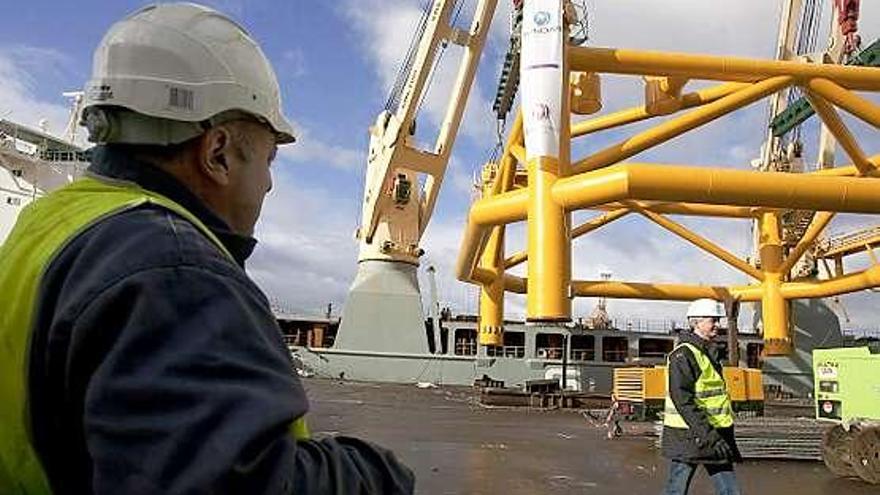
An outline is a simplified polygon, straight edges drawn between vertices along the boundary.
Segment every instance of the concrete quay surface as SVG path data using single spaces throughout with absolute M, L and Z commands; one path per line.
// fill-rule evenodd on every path
M 373 441 L 391 449 L 417 474 L 417 494 L 491 494 L 514 495 L 553 494 L 659 494 L 666 478 L 667 463 L 654 447 L 654 438 L 649 435 L 650 425 L 624 423 L 626 434 L 620 439 L 606 440 L 604 429 L 595 426 L 574 411 L 545 411 L 520 408 L 485 409 L 477 403 L 475 390 L 461 387 L 419 388 L 413 385 L 342 382 L 323 379 L 305 379 L 304 383 L 311 402 L 309 420 L 313 435 L 350 435 Z M 879 494 L 880 488 L 856 480 L 835 478 L 820 462 L 772 461 L 749 461 L 736 466 L 744 495 L 810 495 Z M 714 494 L 708 476 L 702 470 L 696 476 L 690 494 Z

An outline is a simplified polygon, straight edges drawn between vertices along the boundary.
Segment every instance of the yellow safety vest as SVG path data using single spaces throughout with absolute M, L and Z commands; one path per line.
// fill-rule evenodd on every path
M 673 351 L 683 347 L 688 349 L 695 357 L 701 372 L 695 384 L 695 404 L 706 413 L 710 424 L 714 427 L 728 427 L 734 424 L 734 418 L 729 397 L 723 377 L 713 366 L 710 359 L 697 347 L 688 343 L 680 343 Z M 672 428 L 689 429 L 688 425 L 677 409 L 669 394 L 669 364 L 667 356 L 667 389 L 664 412 L 664 425 Z
M 196 216 L 172 200 L 128 182 L 110 181 L 86 176 L 28 205 L 22 213 L 6 241 L 0 248 L 0 363 L 0 468 L 0 494 L 34 493 L 39 494 L 52 493 L 47 477 L 31 444 L 28 429 L 26 385 L 28 345 L 37 304 L 38 293 L 44 273 L 61 250 L 80 233 L 105 218 L 147 203 L 158 205 L 178 214 L 193 224 L 225 254 L 232 257 L 217 237 Z M 298 439 L 307 438 L 309 433 L 303 417 L 291 424 L 291 433 Z

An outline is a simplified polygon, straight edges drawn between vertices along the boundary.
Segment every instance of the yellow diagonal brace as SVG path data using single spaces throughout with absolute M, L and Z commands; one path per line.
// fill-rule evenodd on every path
M 647 149 L 661 144 L 686 132 L 723 116 L 737 109 L 757 101 L 790 85 L 794 80 L 790 77 L 783 76 L 771 78 L 747 87 L 697 109 L 668 121 L 619 143 L 615 144 L 573 164 L 573 174 L 589 171 L 608 166 L 633 156 Z
M 845 275 L 838 271 L 836 277 L 829 280 L 810 282 L 794 282 L 786 283 L 781 286 L 782 297 L 789 300 L 794 299 L 827 297 L 849 293 L 871 288 L 880 287 L 880 265 L 876 265 L 868 269 Z
M 764 280 L 764 274 L 760 271 L 735 255 L 717 245 L 683 226 L 663 216 L 645 209 L 635 204 L 631 204 L 633 210 L 638 212 L 655 223 L 706 251 L 739 270 L 758 280 Z
M 875 170 L 874 165 L 870 162 L 853 135 L 846 126 L 833 106 L 820 96 L 809 91 L 806 95 L 809 101 L 830 131 L 847 153 L 852 161 L 854 166 L 858 169 L 861 175 L 867 175 Z
M 788 274 L 795 264 L 812 245 L 816 239 L 827 226 L 833 218 L 835 214 L 834 212 L 818 212 L 813 219 L 803 236 L 795 247 L 785 259 L 780 269 L 780 273 Z
M 519 251 L 510 256 L 505 259 L 504 264 L 505 268 L 508 269 L 515 267 L 524 262 L 528 259 L 528 254 L 524 249 L 523 251 Z
M 510 148 L 510 152 L 513 157 L 520 163 L 524 165 L 526 164 L 526 151 L 524 147 L 520 145 L 512 145 Z
M 880 128 L 880 106 L 866 99 L 861 97 L 829 80 L 818 78 L 808 81 L 807 88 L 812 92 L 819 95 L 834 104 L 877 128 Z
M 632 211 L 627 208 L 622 208 L 598 216 L 587 221 L 571 229 L 571 236 L 572 240 L 586 234 L 618 219 L 626 215 Z M 528 259 L 528 255 L 526 251 L 519 251 L 506 258 L 504 262 L 504 268 L 509 269 L 522 263 Z
M 572 137 L 578 137 L 608 129 L 622 126 L 656 117 L 661 114 L 649 113 L 643 105 L 622 110 L 605 115 L 585 120 L 572 125 Z M 697 107 L 715 101 L 732 93 L 748 87 L 749 83 L 726 83 L 682 95 L 680 100 L 681 106 L 677 111 Z
M 826 169 L 818 170 L 812 172 L 808 172 L 807 175 L 825 176 L 834 177 L 852 177 L 861 175 L 859 170 L 853 165 L 844 166 Z M 875 167 L 866 174 L 864 175 L 867 177 L 880 177 L 880 155 L 874 155 L 867 160 Z

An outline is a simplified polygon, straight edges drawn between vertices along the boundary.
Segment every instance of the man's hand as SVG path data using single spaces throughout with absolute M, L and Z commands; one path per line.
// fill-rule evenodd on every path
M 705 437 L 694 439 L 698 442 L 699 448 L 705 452 L 712 451 L 719 460 L 732 460 L 734 455 L 732 449 L 725 439 L 715 429 L 711 429 Z
M 714 444 L 713 448 L 717 456 L 721 459 L 729 460 L 733 459 L 734 453 L 727 441 L 720 437 Z

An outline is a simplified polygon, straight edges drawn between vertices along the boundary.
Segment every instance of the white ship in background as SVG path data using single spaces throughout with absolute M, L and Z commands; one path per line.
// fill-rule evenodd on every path
M 0 245 L 7 238 L 20 213 L 29 203 L 51 191 L 71 182 L 83 173 L 88 164 L 85 150 L 77 144 L 77 136 L 76 132 L 80 113 L 81 93 L 65 93 L 72 101 L 72 107 L 66 128 L 62 137 L 55 136 L 48 131 L 45 120 L 41 121 L 39 128 L 34 128 L 5 119 L 0 119 Z

